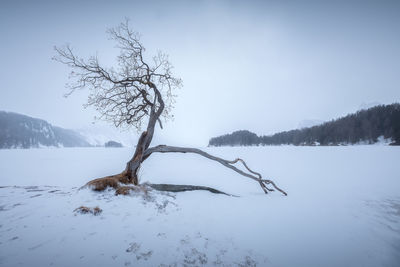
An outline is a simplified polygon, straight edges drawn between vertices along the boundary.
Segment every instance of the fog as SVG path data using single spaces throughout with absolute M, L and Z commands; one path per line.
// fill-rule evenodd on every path
M 97 53 L 102 64 L 112 66 L 118 53 L 114 43 L 107 38 L 106 29 L 115 26 L 127 17 L 135 30 L 141 33 L 147 56 L 151 57 L 158 49 L 166 52 L 175 68 L 174 74 L 183 79 L 184 87 L 175 92 L 178 96 L 174 111 L 174 120 L 167 123 L 162 131 L 157 130 L 157 141 L 176 144 L 201 146 L 206 145 L 210 137 L 246 128 L 259 134 L 268 134 L 297 127 L 302 122 L 312 120 L 325 121 L 345 115 L 371 103 L 387 104 L 400 101 L 399 77 L 400 61 L 400 38 L 398 31 L 400 24 L 400 3 L 395 1 L 301 1 L 289 1 L 284 3 L 277 1 L 164 1 L 84 1 L 1 1 L 0 6 L 1 59 L 0 72 L 0 110 L 12 111 L 44 119 L 55 125 L 73 129 L 85 127 L 91 124 L 96 113 L 92 110 L 83 108 L 87 95 L 87 91 L 79 91 L 67 98 L 63 97 L 69 69 L 50 58 L 56 54 L 53 47 L 69 43 L 77 54 L 84 58 Z

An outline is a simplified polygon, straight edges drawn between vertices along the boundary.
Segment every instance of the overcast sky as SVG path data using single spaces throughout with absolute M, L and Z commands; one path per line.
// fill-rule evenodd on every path
M 183 79 L 184 85 L 177 93 L 177 102 L 174 110 L 175 120 L 168 123 L 163 131 L 158 131 L 159 140 L 173 144 L 205 146 L 210 137 L 246 128 L 259 134 L 267 134 L 295 128 L 304 120 L 329 120 L 357 110 L 361 105 L 375 102 L 386 104 L 400 101 L 400 1 L 158 1 L 43 1 L 2 1 L 0 3 L 0 59 L 0 110 L 12 111 L 44 119 L 55 125 L 70 128 L 81 128 L 91 124 L 95 113 L 82 107 L 86 100 L 87 92 L 81 91 L 68 98 L 63 97 L 68 76 L 68 68 L 50 59 L 55 53 L 52 46 L 70 43 L 77 54 L 86 57 L 97 53 L 102 63 L 111 67 L 118 52 L 105 33 L 106 29 L 117 25 L 126 17 L 130 18 L 132 27 L 141 33 L 149 57 L 159 49 L 170 55 L 170 60 L 175 67 L 175 74 Z

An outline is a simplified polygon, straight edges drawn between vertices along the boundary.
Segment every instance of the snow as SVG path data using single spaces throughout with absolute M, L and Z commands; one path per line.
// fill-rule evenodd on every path
M 367 103 L 363 102 L 359 107 L 358 110 L 367 110 L 367 109 L 381 105 L 383 104 L 379 102 L 374 101 L 376 102 L 371 102 Z
M 393 141 L 392 138 L 385 138 L 384 136 L 380 136 L 377 138 L 377 142 L 376 142 L 371 145 L 391 145 L 389 144 L 394 143 L 394 139 Z M 356 145 L 368 145 L 369 143 L 369 141 L 360 141 L 355 144 Z
M 138 134 L 133 131 L 123 131 L 112 128 L 108 126 L 96 125 L 92 125 L 87 127 L 78 129 L 75 131 L 85 137 L 86 141 L 90 144 L 94 146 L 104 146 L 105 143 L 111 140 L 118 142 L 122 144 L 127 147 L 133 147 L 136 145 L 137 139 Z
M 116 196 L 111 191 L 100 193 L 78 188 L 90 179 L 116 173 L 122 170 L 134 149 L 78 148 L 16 150 L 0 150 L 0 185 L 7 186 L 0 188 L 0 266 L 7 266 L 186 266 L 320 266 L 398 266 L 400 261 L 400 180 L 399 147 L 358 145 L 335 147 L 297 147 L 293 146 L 206 148 L 208 152 L 230 159 L 241 157 L 255 170 L 272 179 L 289 194 L 287 198 L 276 192 L 265 195 L 256 183 L 198 155 L 182 154 L 155 154 L 145 162 L 141 172 L 141 182 L 188 184 L 209 186 L 241 197 L 230 197 L 201 191 L 172 194 L 162 194 L 152 190 L 148 195 Z M 98 206 L 104 211 L 99 215 L 77 214 L 74 210 L 82 205 L 90 207 Z

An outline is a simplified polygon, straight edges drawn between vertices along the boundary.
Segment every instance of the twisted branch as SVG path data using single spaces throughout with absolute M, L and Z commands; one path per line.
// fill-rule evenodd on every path
M 200 155 L 207 158 L 218 162 L 226 167 L 231 169 L 236 172 L 244 176 L 254 180 L 258 182 L 263 190 L 266 194 L 270 191 L 274 191 L 273 189 L 269 189 L 266 185 L 270 184 L 274 188 L 281 193 L 287 197 L 287 193 L 278 187 L 273 181 L 266 179 L 262 179 L 262 177 L 259 173 L 252 171 L 242 159 L 238 158 L 231 161 L 220 158 L 207 153 L 199 149 L 195 148 L 176 147 L 174 146 L 159 145 L 159 146 L 149 148 L 143 153 L 143 157 L 147 157 L 156 152 L 163 153 L 192 153 Z M 250 173 L 247 173 L 232 165 L 240 161 L 243 165 Z

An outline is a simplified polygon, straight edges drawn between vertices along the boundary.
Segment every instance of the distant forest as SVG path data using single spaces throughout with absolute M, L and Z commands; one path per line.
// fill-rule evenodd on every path
M 396 103 L 389 105 L 381 105 L 365 110 L 361 110 L 353 114 L 312 127 L 281 132 L 267 136 L 257 136 L 256 134 L 246 130 L 238 131 L 210 139 L 209 146 L 240 146 L 263 145 L 279 145 L 283 144 L 300 145 L 322 145 L 326 146 L 331 145 L 344 145 L 360 143 L 372 144 L 378 142 L 379 137 L 392 140 L 391 145 L 400 145 L 400 104 Z

